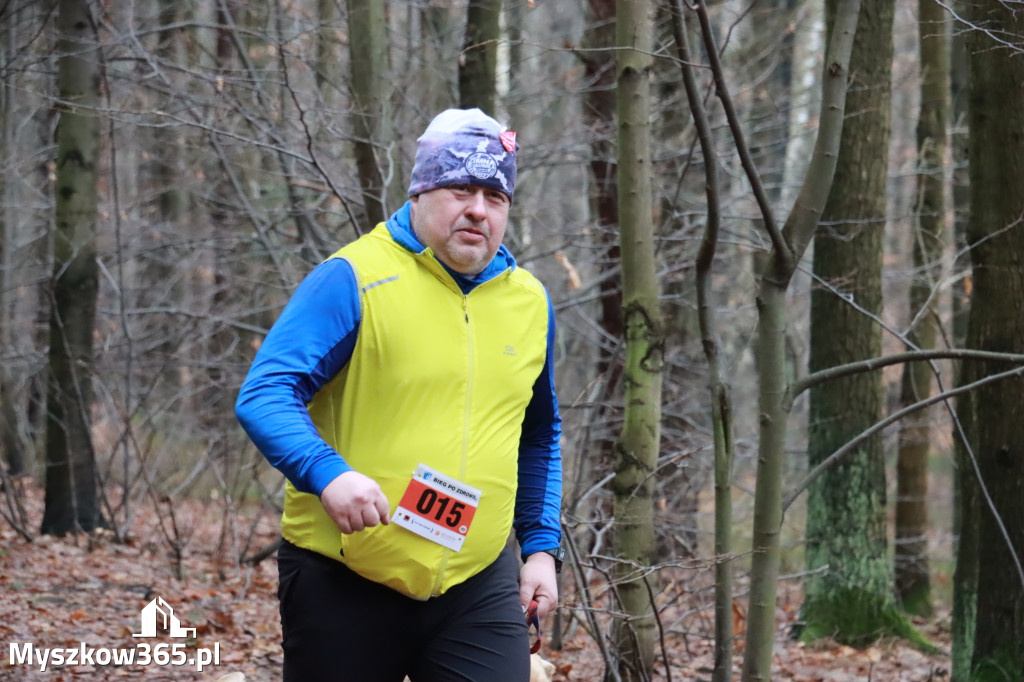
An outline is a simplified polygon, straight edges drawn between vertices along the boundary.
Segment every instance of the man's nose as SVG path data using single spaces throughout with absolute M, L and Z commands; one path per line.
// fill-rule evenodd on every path
M 467 216 L 477 221 L 486 219 L 486 203 L 485 194 L 483 189 L 478 188 L 471 192 L 467 200 L 465 211 Z

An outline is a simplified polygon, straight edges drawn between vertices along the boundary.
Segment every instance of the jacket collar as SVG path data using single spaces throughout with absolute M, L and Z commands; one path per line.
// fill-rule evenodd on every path
M 476 275 L 467 275 L 458 273 L 439 261 L 438 262 L 453 278 L 465 295 L 477 286 L 494 278 L 504 272 L 514 270 L 517 266 L 515 259 L 502 243 L 492 260 L 482 272 Z M 386 226 L 393 240 L 407 250 L 418 255 L 423 253 L 428 249 L 418 239 L 413 231 L 411 224 L 411 202 L 407 201 L 404 205 L 393 214 L 386 222 Z

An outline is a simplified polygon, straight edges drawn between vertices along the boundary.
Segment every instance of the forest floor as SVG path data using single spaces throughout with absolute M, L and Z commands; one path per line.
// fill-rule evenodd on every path
M 150 502 L 140 503 L 124 542 L 115 542 L 113 533 L 61 538 L 36 536 L 30 543 L 6 522 L 0 520 L 0 640 L 3 644 L 0 680 L 66 681 L 139 679 L 154 680 L 240 681 L 267 682 L 280 679 L 280 628 L 276 596 L 276 563 L 273 556 L 253 566 L 237 567 L 236 560 L 273 541 L 278 532 L 277 518 L 268 513 L 241 512 L 226 524 L 223 503 L 183 502 L 173 507 L 183 556 L 178 563 L 166 537 L 173 537 L 166 500 L 160 516 Z M 788 639 L 782 626 L 775 645 L 773 680 L 800 682 L 941 682 L 949 678 L 949 656 L 923 654 L 899 640 L 884 640 L 863 651 L 830 642 L 806 645 Z M 581 628 L 571 628 L 560 651 L 551 651 L 546 638 L 542 655 L 556 666 L 553 682 L 600 682 L 604 667 L 597 645 Z M 710 640 L 698 635 L 670 635 L 666 640 L 671 678 L 660 663 L 656 679 L 692 682 L 710 680 L 713 659 Z M 172 639 L 166 632 L 146 641 L 132 636 L 141 629 L 140 610 L 156 597 L 163 597 L 186 628 L 195 628 L 195 637 Z M 158 652 L 187 665 L 103 665 L 104 651 L 133 648 L 148 642 L 152 656 Z M 31 666 L 23 662 L 30 642 L 34 660 L 47 650 L 91 648 L 94 663 L 41 668 L 38 659 Z M 945 615 L 917 625 L 933 643 L 949 651 L 949 618 Z M 42 511 L 42 489 L 24 483 L 30 531 L 38 529 Z M 783 626 L 796 619 L 799 595 L 787 594 L 778 613 Z M 203 648 L 219 654 L 219 664 L 200 671 L 190 662 Z M 741 635 L 743 624 L 741 603 L 735 625 Z M 737 674 L 742 657 L 741 638 L 735 662 Z

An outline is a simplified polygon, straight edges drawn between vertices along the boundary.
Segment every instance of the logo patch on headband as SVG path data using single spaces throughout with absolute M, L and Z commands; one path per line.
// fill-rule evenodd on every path
M 497 162 L 491 155 L 481 152 L 475 152 L 466 158 L 464 164 L 465 168 L 469 174 L 478 179 L 487 179 L 492 177 L 496 174 L 498 166 Z

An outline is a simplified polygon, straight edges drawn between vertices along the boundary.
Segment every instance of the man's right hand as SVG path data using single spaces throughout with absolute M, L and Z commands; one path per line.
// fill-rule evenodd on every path
M 372 479 L 355 471 L 349 471 L 338 476 L 325 487 L 320 496 L 322 505 L 343 534 L 351 534 L 379 524 L 389 524 L 389 504 L 379 485 Z

